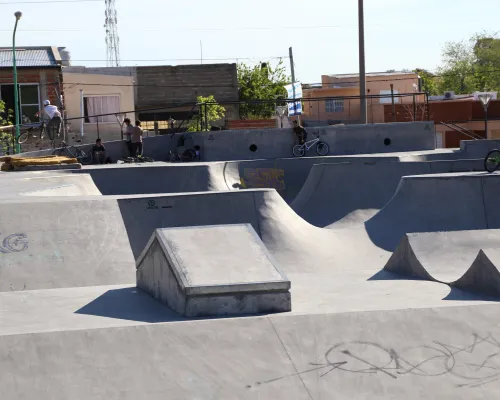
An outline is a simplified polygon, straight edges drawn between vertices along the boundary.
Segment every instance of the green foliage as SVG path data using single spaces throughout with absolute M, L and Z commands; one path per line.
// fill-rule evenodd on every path
M 287 90 L 283 87 L 291 82 L 291 78 L 286 74 L 286 70 L 283 61 L 280 61 L 274 69 L 269 63 L 263 63 L 260 65 L 252 67 L 245 64 L 238 64 L 239 100 L 248 103 L 240 105 L 240 117 L 243 119 L 263 119 L 270 118 L 275 115 L 275 100 L 278 98 L 287 98 Z M 250 103 L 256 100 L 268 100 L 270 103 Z
M 197 98 L 197 103 L 200 104 L 199 112 L 190 122 L 188 126 L 188 131 L 191 132 L 205 131 L 209 131 L 213 122 L 221 120 L 225 117 L 226 110 L 223 106 L 219 105 L 213 95 L 207 97 L 199 96 Z
M 12 110 L 5 110 L 5 103 L 0 100 L 0 127 L 3 126 L 11 125 L 13 120 L 13 115 Z M 8 152 L 9 145 L 12 139 L 12 133 L 9 131 L 0 130 L 0 148 L 4 154 L 7 150 Z
M 431 72 L 426 70 L 427 69 L 416 68 L 413 72 L 417 73 L 420 77 L 422 81 L 422 91 L 427 93 L 431 95 L 435 95 L 439 94 L 439 91 L 436 80 L 436 76 L 432 73 Z
M 447 91 L 453 91 L 458 94 L 468 94 L 477 91 L 500 91 L 500 39 L 495 35 L 489 35 L 484 33 L 475 35 L 467 41 L 457 42 L 450 42 L 446 44 L 443 50 L 443 65 L 439 70 L 440 79 L 436 81 L 438 88 L 441 93 Z

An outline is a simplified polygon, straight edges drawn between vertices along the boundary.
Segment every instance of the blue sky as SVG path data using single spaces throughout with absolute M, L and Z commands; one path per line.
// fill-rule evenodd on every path
M 358 72 L 357 27 L 357 0 L 251 0 L 202 0 L 180 1 L 154 0 L 116 0 L 118 11 L 118 25 L 122 65 L 180 64 L 199 63 L 201 39 L 205 62 L 231 62 L 240 61 L 252 63 L 288 55 L 288 48 L 293 45 L 297 79 L 305 83 L 320 82 L 321 74 Z M 418 0 L 365 0 L 366 46 L 367 71 L 378 71 L 418 67 L 433 70 L 440 64 L 442 47 L 448 41 L 465 40 L 477 32 L 498 30 L 498 0 Z M 89 0 L 77 2 L 47 2 L 50 0 L 0 0 L 0 46 L 10 46 L 15 11 L 20 10 L 24 13 L 16 40 L 19 46 L 38 45 L 66 46 L 71 52 L 74 65 L 105 65 L 104 1 Z

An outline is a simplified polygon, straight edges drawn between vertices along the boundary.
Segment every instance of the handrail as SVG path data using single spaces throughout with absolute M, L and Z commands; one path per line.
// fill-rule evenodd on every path
M 8 126 L 0 126 L 0 131 L 4 130 L 8 130 L 14 128 L 14 125 L 10 125 Z
M 456 123 L 446 123 L 442 121 L 440 121 L 440 125 L 441 124 L 462 134 L 471 138 L 475 140 L 482 140 L 486 139 L 482 137 L 481 136 L 474 133 L 475 132 L 470 131 L 463 127 L 455 124 Z

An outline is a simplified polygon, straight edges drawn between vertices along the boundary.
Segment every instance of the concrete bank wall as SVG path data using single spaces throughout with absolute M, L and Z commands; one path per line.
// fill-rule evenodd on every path
M 166 161 L 169 151 L 177 152 L 180 137 L 184 136 L 186 148 L 198 144 L 201 148 L 202 161 L 219 161 L 269 159 L 293 157 L 292 148 L 295 143 L 295 136 L 291 129 L 270 129 L 268 130 L 249 130 L 190 133 L 152 137 L 144 139 L 144 155 L 159 161 Z M 330 155 L 346 155 L 427 150 L 435 149 L 434 126 L 432 122 L 416 122 L 414 123 L 402 123 L 338 126 L 334 126 L 309 129 L 309 139 L 313 139 L 317 135 L 330 146 Z M 105 143 L 109 154 L 113 161 L 127 155 L 127 149 L 122 141 Z M 41 155 L 50 154 L 51 150 L 29 153 L 33 155 Z M 314 148 L 306 155 L 317 156 Z

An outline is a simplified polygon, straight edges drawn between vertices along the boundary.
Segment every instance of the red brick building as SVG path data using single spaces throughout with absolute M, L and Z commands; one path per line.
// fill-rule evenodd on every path
M 24 123 L 39 121 L 35 115 L 41 108 L 43 101 L 47 99 L 62 109 L 62 94 L 62 72 L 63 60 L 60 53 L 66 54 L 63 48 L 51 47 L 17 47 L 16 52 L 16 59 L 19 89 L 19 102 L 22 119 Z M 14 97 L 12 47 L 0 48 L 0 100 L 4 101 L 7 109 L 14 110 Z

